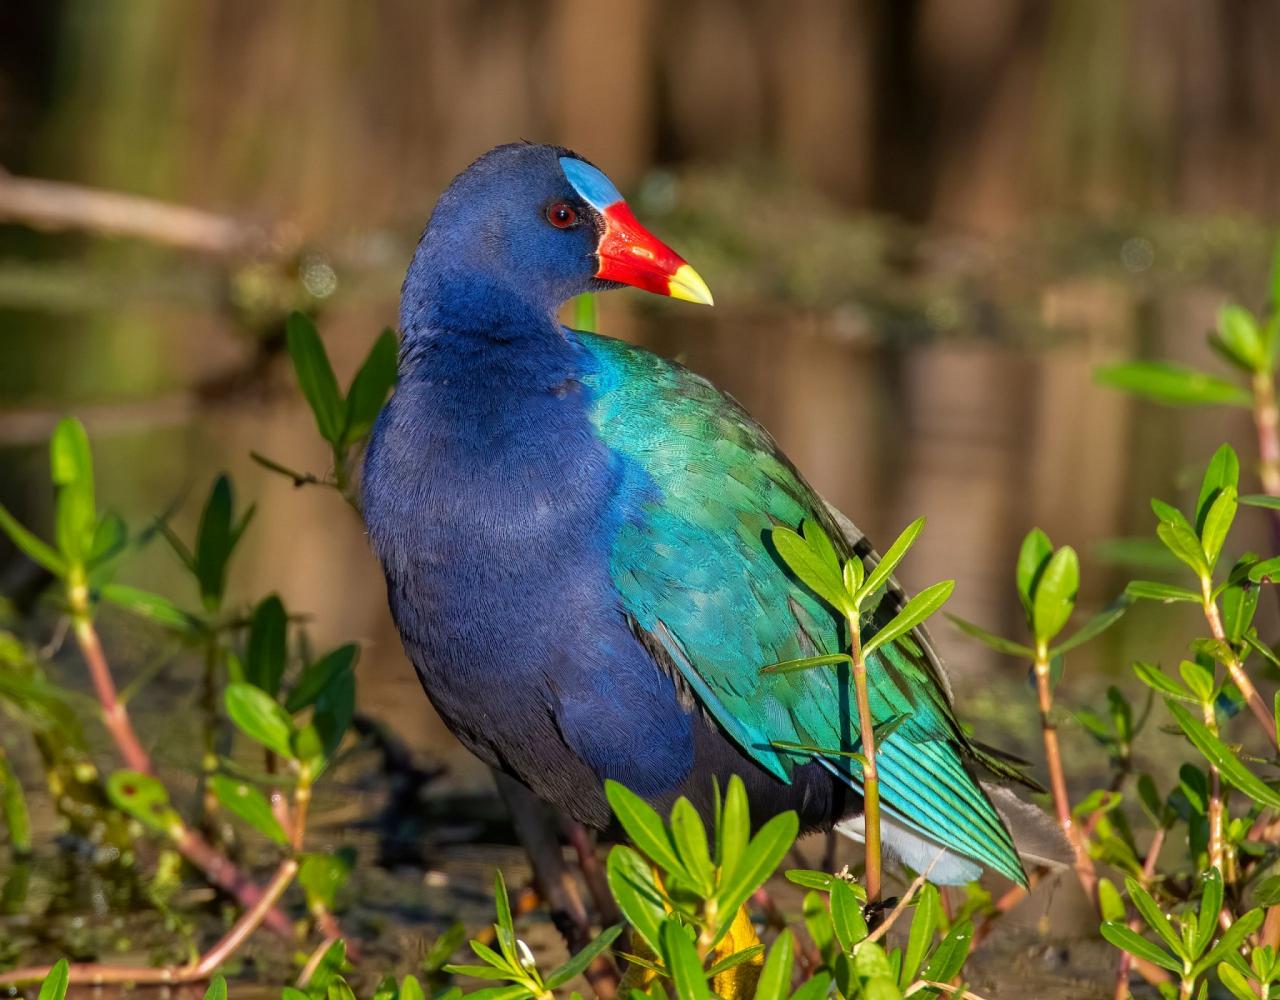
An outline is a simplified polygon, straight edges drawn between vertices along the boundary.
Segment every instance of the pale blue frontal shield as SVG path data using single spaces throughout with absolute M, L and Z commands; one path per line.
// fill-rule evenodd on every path
M 565 175 L 579 195 L 598 211 L 603 211 L 608 207 L 623 200 L 619 191 L 604 173 L 582 160 L 565 156 L 558 159 Z

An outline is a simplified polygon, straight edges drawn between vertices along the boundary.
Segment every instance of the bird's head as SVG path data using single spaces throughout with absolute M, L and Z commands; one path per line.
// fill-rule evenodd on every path
M 649 233 L 637 220 L 615 186 L 602 171 L 570 151 L 556 146 L 523 143 L 500 146 L 486 153 L 455 178 L 438 202 L 406 282 L 406 294 L 416 282 L 429 282 L 442 272 L 467 274 L 516 289 L 529 301 L 553 309 L 576 294 L 628 285 L 696 303 L 712 304 L 712 296 L 701 276 L 676 253 Z

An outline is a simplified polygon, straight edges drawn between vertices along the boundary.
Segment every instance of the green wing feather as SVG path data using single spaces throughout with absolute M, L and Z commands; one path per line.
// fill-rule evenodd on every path
M 729 397 L 684 368 L 620 341 L 574 332 L 592 361 L 584 381 L 594 398 L 592 418 L 602 439 L 624 460 L 624 511 L 611 554 L 611 575 L 627 613 L 667 649 L 690 688 L 734 740 L 763 767 L 785 782 L 797 765 L 817 756 L 857 787 L 861 772 L 856 762 L 837 754 L 813 755 L 778 748 L 781 742 L 846 752 L 858 746 L 857 714 L 846 670 L 824 668 L 783 674 L 759 672 L 769 663 L 847 649 L 840 619 L 781 566 L 768 541 L 772 527 L 816 520 L 829 533 L 842 559 L 854 554 L 855 544 L 765 431 Z M 1006 827 L 970 773 L 968 763 L 987 757 L 963 735 L 952 711 L 944 677 L 922 631 L 876 650 L 868 664 L 872 716 L 877 727 L 903 716 L 878 750 L 882 796 L 889 812 L 928 837 L 1021 883 L 1025 876 Z M 897 612 L 902 595 L 889 586 L 862 620 L 863 635 L 870 636 Z M 856 553 L 870 562 L 875 556 L 861 544 Z

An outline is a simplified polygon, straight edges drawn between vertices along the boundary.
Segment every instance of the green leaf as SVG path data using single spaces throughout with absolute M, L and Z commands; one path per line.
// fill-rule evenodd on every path
M 1057 635 L 1065 625 L 1074 609 L 1079 583 L 1079 569 L 1078 558 L 1073 548 L 1065 546 L 1053 554 L 1042 572 L 1034 593 L 1032 611 L 1033 631 L 1038 641 L 1046 643 Z
M 931 956 L 922 978 L 937 982 L 948 982 L 959 974 L 968 956 L 973 937 L 973 925 L 968 919 L 956 921 Z
M 292 758 L 291 738 L 293 733 L 292 722 L 284 710 L 272 697 L 255 685 L 247 683 L 231 683 L 225 688 L 224 699 L 228 716 L 239 729 L 252 739 L 285 758 Z
M 1207 511 L 1202 532 L 1202 544 L 1210 572 L 1216 566 L 1228 533 L 1236 515 L 1237 508 L 1236 491 L 1234 487 L 1228 486 L 1222 489 Z
M 18 855 L 28 855 L 32 849 L 31 825 L 25 794 L 4 750 L 0 744 L 0 813 L 9 832 L 10 851 Z
M 1047 535 L 1040 528 L 1035 528 L 1025 536 L 1021 546 L 1016 566 L 1016 581 L 1017 589 L 1029 622 L 1031 621 L 1034 597 L 1039 580 L 1053 553 L 1052 543 Z
M 159 780 L 149 775 L 131 771 L 116 771 L 108 777 L 106 789 L 108 798 L 115 807 L 133 817 L 150 828 L 169 835 L 181 827 L 181 819 L 171 805 L 167 789 Z
M 1217 972 L 1220 980 L 1237 1000 L 1257 1000 L 1258 995 L 1254 990 L 1249 980 L 1241 973 L 1226 962 L 1218 964 Z
M 1198 577 L 1207 575 L 1210 570 L 1200 541 L 1188 525 L 1163 522 L 1157 525 L 1156 534 L 1174 556 L 1191 568 Z
M 1027 646 L 997 635 L 975 624 L 949 613 L 943 613 L 945 617 L 959 630 L 1000 653 L 1027 659 L 1033 659 L 1035 655 L 1034 650 Z
M 1259 598 L 1259 587 L 1234 585 L 1226 588 L 1222 595 L 1222 617 L 1224 629 L 1229 643 L 1239 643 L 1249 628 L 1256 612 Z
M 820 553 L 816 551 L 796 532 L 784 527 L 775 527 L 771 533 L 772 542 L 784 565 L 804 584 L 835 609 L 844 614 L 852 610 L 851 600 L 845 591 L 843 579 L 838 569 L 833 569 Z
M 221 805 L 229 812 L 238 817 L 256 830 L 283 847 L 289 844 L 288 836 L 277 819 L 265 795 L 255 787 L 224 774 L 215 774 L 209 779 L 210 787 Z
M 792 995 L 790 1000 L 822 1000 L 830 995 L 832 991 L 832 982 L 831 975 L 823 969 L 801 985 Z
M 1238 497 L 1238 502 L 1244 505 L 1274 510 L 1280 510 L 1280 497 L 1275 497 L 1265 494 L 1251 494 Z
M 1216 867 L 1201 873 L 1202 893 L 1198 908 L 1193 947 L 1193 957 L 1203 954 L 1213 938 L 1217 927 L 1224 896 L 1224 888 L 1221 874 Z
M 322 688 L 316 700 L 313 718 L 313 725 L 319 735 L 324 755 L 329 757 L 336 751 L 354 719 L 356 699 L 354 670 L 337 671 L 326 686 Z
M 784 929 L 778 936 L 768 953 L 758 980 L 754 1000 L 786 1000 L 789 992 L 794 962 L 794 941 L 791 931 Z
M 299 312 L 293 312 L 286 321 L 286 333 L 287 347 L 302 391 L 315 416 L 317 427 L 322 437 L 331 444 L 338 445 L 341 441 L 346 416 L 344 403 L 326 352 L 311 320 Z
M 835 941 L 834 930 L 826 896 L 816 891 L 809 891 L 804 898 L 802 912 L 805 924 L 811 938 L 823 956 L 829 958 L 829 952 Z
M 1212 697 L 1215 679 L 1212 669 L 1194 661 L 1182 660 L 1179 665 L 1179 673 L 1184 683 L 1194 696 L 1201 702 L 1209 702 Z
M 599 955 L 603 954 L 620 934 L 623 928 L 620 923 L 604 930 L 594 940 L 565 963 L 550 973 L 544 982 L 548 989 L 556 989 L 584 972 Z
M 288 712 L 295 713 L 313 704 L 320 696 L 341 674 L 353 671 L 359 650 L 355 644 L 346 644 L 329 652 L 305 668 L 286 698 L 285 707 Z
M 214 482 L 202 513 L 196 539 L 194 558 L 196 575 L 202 600 L 207 610 L 215 611 L 220 607 L 225 589 L 226 568 L 232 548 L 233 514 L 233 495 L 230 480 L 226 475 L 220 475 Z
M 88 437 L 82 424 L 74 418 L 64 418 L 56 426 L 50 441 L 51 476 L 57 490 L 55 532 L 58 548 L 70 563 L 84 563 L 92 548 L 97 519 L 92 461 Z
M 660 948 L 660 926 L 667 916 L 661 893 L 656 886 L 651 868 L 639 853 L 626 845 L 616 845 L 610 851 L 606 864 L 606 878 L 610 891 L 627 921 L 656 953 Z
M 1201 595 L 1188 589 L 1156 581 L 1132 580 L 1126 587 L 1125 594 L 1133 598 L 1155 600 L 1165 603 L 1185 602 L 1199 604 L 1202 600 Z
M 748 844 L 732 876 L 722 880 L 716 897 L 720 913 L 734 914 L 779 866 L 794 842 L 798 833 L 798 819 L 794 812 L 789 811 L 776 815 L 764 824 Z M 713 948 L 732 927 L 727 919 L 712 941 Z
M 112 512 L 104 512 L 99 518 L 94 530 L 92 543 L 86 557 L 86 564 L 96 569 L 101 573 L 107 571 L 113 560 L 123 552 L 128 543 L 127 529 L 122 519 Z
M 1248 573 L 1249 581 L 1256 583 L 1280 580 L 1280 555 L 1257 562 L 1250 567 Z
M 65 958 L 56 962 L 41 984 L 37 1000 L 64 1000 L 67 992 L 69 981 L 69 965 Z
M 1125 363 L 1095 368 L 1094 379 L 1100 384 L 1124 390 L 1152 400 L 1170 405 L 1230 405 L 1248 407 L 1252 404 L 1252 397 L 1245 389 L 1231 382 L 1188 367 L 1168 362 L 1147 361 Z
M 204 995 L 204 1000 L 227 1000 L 228 996 L 227 984 L 225 978 L 221 976 L 217 976 L 211 982 Z
M 1196 702 L 1196 698 L 1188 691 L 1175 682 L 1156 666 L 1140 661 L 1135 661 L 1131 666 L 1140 681 L 1158 693 L 1189 701 Z
M 67 573 L 67 563 L 57 551 L 23 526 L 4 506 L 0 503 L 0 529 L 24 555 L 56 576 L 61 577 Z
M 573 298 L 573 329 L 588 332 L 598 332 L 597 313 L 597 305 L 595 295 L 591 293 L 583 293 Z
M 1271 788 L 1250 772 L 1230 749 L 1202 723 L 1176 702 L 1165 699 L 1169 710 L 1192 743 L 1220 773 L 1223 779 L 1260 804 L 1280 809 L 1280 793 Z
M 868 929 L 861 909 L 861 905 L 848 883 L 842 880 L 837 880 L 832 883 L 830 893 L 830 904 L 832 921 L 836 937 L 846 954 L 852 954 L 855 947 L 867 937 Z
M 658 813 L 642 799 L 618 782 L 610 780 L 605 783 L 606 796 L 622 827 L 636 847 L 669 873 L 687 874 L 666 827 Z
M 106 600 L 156 624 L 183 631 L 192 629 L 197 623 L 195 618 L 161 595 L 119 583 L 109 583 L 101 587 L 99 592 L 102 599 Z
M 1133 878 L 1127 877 L 1125 881 L 1126 889 L 1133 904 L 1150 928 L 1162 938 L 1173 954 L 1179 957 L 1190 957 L 1185 954 L 1185 945 L 1172 923 L 1147 890 Z
M 428 975 L 438 973 L 467 938 L 466 926 L 461 921 L 457 921 L 436 937 L 421 961 L 421 968 Z M 405 1000 L 402 993 L 401 1000 Z
M 783 674 L 807 670 L 819 667 L 852 662 L 852 657 L 843 653 L 835 653 L 776 662 L 768 665 L 760 669 L 760 674 Z
M 345 423 L 341 439 L 343 445 L 350 445 L 362 439 L 370 432 L 382 407 L 395 384 L 397 375 L 399 346 L 395 331 L 386 328 L 375 342 L 364 362 L 354 377 L 348 391 L 345 410 Z
M 812 519 L 806 519 L 801 526 L 801 533 L 804 540 L 813 552 L 827 567 L 830 572 L 837 574 L 841 573 L 840 559 L 829 536 L 817 521 Z
M 786 879 L 794 884 L 807 888 L 823 891 L 829 891 L 835 877 L 825 872 L 803 869 L 791 869 L 784 873 Z
M 251 620 L 245 666 L 247 680 L 274 698 L 278 695 L 286 664 L 286 646 L 287 616 L 283 603 L 277 595 L 272 594 L 261 601 L 255 609 Z
M 677 995 L 682 1000 L 712 1000 L 712 995 L 694 945 L 683 925 L 674 919 L 666 920 L 661 929 L 661 951 L 667 969 L 671 976 Z
M 721 882 L 731 880 L 748 845 L 750 837 L 749 808 L 744 784 L 737 774 L 730 778 L 720 818 L 720 831 L 718 853 L 719 877 Z
M 898 980 L 900 987 L 904 989 L 914 982 L 940 922 L 941 910 L 938 890 L 930 883 L 925 883 L 918 894 L 907 943 L 903 956 Z
M 297 880 L 305 893 L 310 907 L 314 910 L 318 904 L 330 911 L 336 909 L 338 893 L 348 881 L 355 866 L 356 857 L 354 849 L 346 848 L 330 853 L 309 853 L 302 856 Z
M 1102 922 L 1100 930 L 1103 938 L 1115 947 L 1127 952 L 1136 957 L 1178 974 L 1183 971 L 1182 963 L 1157 946 L 1129 928 L 1125 923 L 1110 921 Z
M 1219 310 L 1216 332 L 1211 335 L 1211 342 L 1225 356 L 1245 371 L 1265 374 L 1270 364 L 1270 359 L 1256 319 L 1249 311 L 1235 304 L 1227 304 Z
M 671 827 L 672 839 L 686 871 L 702 895 L 709 896 L 714 888 L 714 866 L 709 852 L 706 829 L 699 815 L 688 799 L 682 796 L 675 802 L 671 816 Z
M 925 526 L 925 517 L 920 517 L 907 526 L 880 559 L 879 563 L 870 571 L 859 591 L 859 599 L 864 599 L 873 594 L 888 581 L 894 570 L 907 553 Z
M 1217 943 L 1195 965 L 1193 973 L 1198 976 L 1216 964 L 1227 955 L 1236 951 L 1263 923 L 1265 915 L 1261 909 L 1252 909 L 1242 916 L 1225 931 Z
M 1126 908 L 1118 890 L 1113 882 L 1105 877 L 1100 877 L 1098 883 L 1099 910 L 1104 920 L 1111 921 L 1124 921 L 1126 917 Z
M 910 599 L 889 623 L 864 644 L 863 651 L 864 657 L 870 655 L 875 649 L 904 635 L 923 622 L 941 607 L 949 598 L 954 588 L 954 580 L 945 580 L 926 588 Z
M 1090 641 L 1107 629 L 1122 617 L 1132 602 L 1131 597 L 1126 594 L 1118 598 L 1087 622 L 1067 639 L 1048 650 L 1051 657 L 1060 656 Z
M 422 987 L 416 976 L 410 974 L 405 976 L 399 987 L 396 1000 L 426 1000 Z
M 1213 502 L 1223 490 L 1229 487 L 1238 493 L 1239 477 L 1239 461 L 1235 451 L 1230 445 L 1223 443 L 1210 459 L 1203 477 L 1196 507 L 1196 531 L 1202 531 L 1209 508 Z

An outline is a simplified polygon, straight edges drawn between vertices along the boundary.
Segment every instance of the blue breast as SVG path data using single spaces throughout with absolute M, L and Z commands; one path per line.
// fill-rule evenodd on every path
M 610 549 L 636 476 L 599 438 L 588 416 L 592 398 L 582 379 L 593 359 L 557 327 L 525 321 L 498 337 L 492 332 L 419 338 L 407 346 L 400 384 L 377 424 L 366 462 L 364 507 L 371 539 L 383 563 L 395 620 L 431 700 L 465 743 L 491 763 L 516 769 L 538 792 L 536 771 L 565 767 L 566 753 L 579 759 L 598 779 L 591 800 L 599 800 L 599 779 L 616 778 L 643 795 L 658 796 L 680 784 L 693 762 L 692 720 L 676 690 L 631 632 L 609 574 Z

